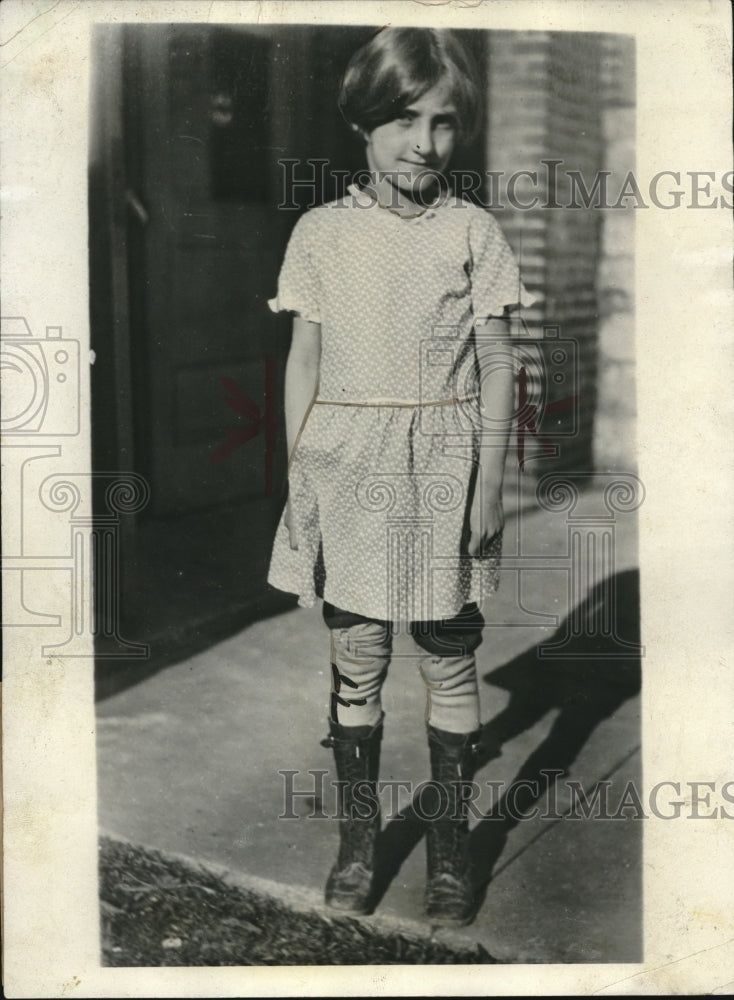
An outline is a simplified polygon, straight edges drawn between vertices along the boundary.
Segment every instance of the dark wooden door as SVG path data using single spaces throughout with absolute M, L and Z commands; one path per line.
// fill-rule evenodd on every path
M 138 309 L 133 368 L 140 466 L 151 483 L 150 517 L 165 517 L 237 503 L 244 520 L 256 520 L 274 491 L 275 367 L 280 359 L 279 322 L 267 309 L 287 219 L 276 207 L 277 147 L 283 144 L 277 70 L 272 36 L 263 28 L 245 32 L 185 25 L 150 27 L 129 32 L 128 127 L 138 130 L 137 175 L 129 193 L 139 253 L 133 263 L 132 286 Z

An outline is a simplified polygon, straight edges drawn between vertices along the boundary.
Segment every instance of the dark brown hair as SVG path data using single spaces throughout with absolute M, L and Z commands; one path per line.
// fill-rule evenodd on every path
M 400 116 L 404 110 L 443 79 L 448 79 L 458 118 L 460 143 L 468 143 L 475 136 L 479 123 L 481 105 L 476 67 L 470 55 L 449 30 L 414 28 L 384 28 L 354 54 L 345 72 L 338 100 L 338 105 L 347 123 L 367 132 Z

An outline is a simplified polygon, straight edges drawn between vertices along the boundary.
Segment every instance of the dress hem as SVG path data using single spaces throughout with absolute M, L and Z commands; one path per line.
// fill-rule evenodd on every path
M 326 602 L 344 611 L 377 621 L 389 622 L 393 625 L 400 626 L 415 621 L 422 621 L 425 619 L 392 619 L 365 611 L 363 607 L 358 610 L 343 603 L 334 599 L 326 593 L 322 595 L 316 594 L 312 597 L 304 594 L 290 586 L 276 584 L 269 578 L 267 583 L 274 588 L 297 597 L 299 607 L 312 608 L 320 601 Z M 477 599 L 470 594 L 460 606 L 429 620 L 434 621 L 443 621 L 457 617 L 467 604 L 475 603 L 480 609 L 484 602 L 492 598 L 498 589 L 498 584 Z

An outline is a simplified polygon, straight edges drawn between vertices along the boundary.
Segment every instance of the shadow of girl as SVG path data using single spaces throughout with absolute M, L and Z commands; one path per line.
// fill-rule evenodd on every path
M 502 746 L 533 727 L 550 711 L 560 710 L 546 738 L 531 752 L 494 808 L 485 814 L 470 833 L 470 850 L 473 874 L 480 902 L 511 832 L 525 814 L 565 775 L 598 725 L 640 690 L 641 669 L 639 641 L 639 582 L 637 570 L 629 570 L 599 582 L 562 623 L 552 638 L 483 676 L 486 683 L 510 691 L 510 701 L 504 709 L 482 727 L 482 739 L 477 752 L 477 772 L 500 755 Z M 382 898 L 404 862 L 426 831 L 423 817 L 435 811 L 437 802 L 430 786 L 423 789 L 419 809 L 414 802 L 391 820 L 380 834 L 374 892 L 376 904 Z

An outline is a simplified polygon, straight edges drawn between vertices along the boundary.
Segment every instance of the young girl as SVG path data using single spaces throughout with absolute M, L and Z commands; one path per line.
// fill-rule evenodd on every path
M 343 117 L 364 143 L 367 167 L 361 187 L 351 186 L 346 197 L 307 212 L 294 227 L 271 308 L 293 312 L 293 338 L 286 371 L 286 423 L 289 452 L 289 499 L 275 539 L 269 581 L 311 607 L 319 597 L 331 636 L 331 689 L 328 745 L 333 747 L 342 792 L 339 855 L 326 884 L 326 903 L 352 913 L 370 912 L 379 817 L 376 787 L 383 722 L 380 693 L 390 660 L 394 628 L 408 627 L 422 651 L 420 671 L 427 693 L 427 731 L 433 780 L 441 794 L 441 810 L 427 829 L 426 915 L 436 923 L 467 923 L 473 916 L 475 896 L 466 861 L 467 819 L 464 784 L 471 780 L 480 721 L 475 657 L 484 622 L 478 607 L 484 593 L 494 590 L 503 528 L 502 483 L 515 381 L 508 355 L 510 312 L 527 301 L 515 260 L 494 218 L 487 211 L 449 195 L 443 175 L 456 144 L 475 135 L 481 109 L 471 60 L 450 31 L 386 27 L 353 56 L 344 76 L 339 102 Z

